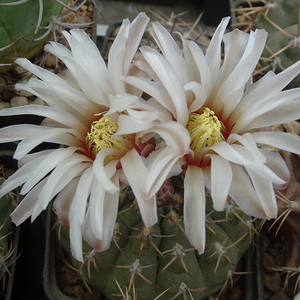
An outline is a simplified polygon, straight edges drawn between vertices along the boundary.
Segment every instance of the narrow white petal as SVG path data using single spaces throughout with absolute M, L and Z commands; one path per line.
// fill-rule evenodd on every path
M 279 105 L 275 108 L 265 113 L 260 115 L 256 118 L 247 126 L 241 129 L 244 131 L 249 131 L 253 129 L 266 127 L 275 125 L 285 123 L 299 119 L 300 119 L 300 112 L 299 108 L 300 102 L 300 97 L 296 97 L 298 98 L 290 99 L 286 100 L 283 104 Z
M 231 185 L 232 177 L 232 173 L 231 164 L 225 159 L 217 155 L 210 155 L 211 159 L 211 194 L 213 202 L 214 208 L 215 210 L 220 211 L 224 210 L 225 203 L 228 197 L 229 190 Z
M 150 195 L 146 194 L 145 187 L 145 182 L 147 182 L 147 176 L 148 170 L 138 153 L 134 149 L 127 152 L 125 156 L 121 158 L 121 162 L 123 171 L 132 189 L 138 203 L 142 218 L 144 223 L 146 227 L 150 227 L 154 225 L 158 221 L 156 207 L 156 202 L 155 195 L 156 191 Z M 161 187 L 159 186 L 157 190 Z
M 189 133 L 184 126 L 177 122 L 173 121 L 170 121 L 165 123 L 153 124 L 152 128 L 148 129 L 141 133 L 145 135 L 145 134 L 149 133 L 154 132 L 160 135 L 167 145 L 169 147 L 180 157 L 190 152 L 190 148 L 189 147 L 191 139 Z M 136 135 L 139 136 L 141 135 Z
M 267 218 L 276 218 L 277 214 L 277 203 L 274 191 L 274 188 L 271 181 L 263 177 L 258 174 L 251 171 L 252 170 L 247 170 L 249 175 L 250 175 L 251 181 L 254 187 L 259 200 L 261 203 Z
M 257 132 L 251 133 L 251 134 L 254 139 L 256 143 L 260 144 L 273 146 L 286 151 L 294 153 L 300 155 L 300 139 L 292 134 L 283 132 L 272 131 L 270 132 Z
M 55 138 L 60 135 L 65 134 L 71 134 L 75 136 L 81 140 L 84 140 L 85 138 L 81 133 L 77 131 L 72 129 L 58 128 L 44 128 L 44 130 L 43 131 L 30 136 L 22 140 L 19 144 L 14 156 L 15 159 L 19 159 L 21 158 L 33 149 L 40 144 L 44 142 L 50 142 Z
M 212 149 L 224 158 L 234 163 L 242 165 L 256 173 L 273 182 L 279 184 L 283 184 L 286 182 L 280 178 L 270 169 L 261 161 L 256 161 L 252 153 L 246 147 L 235 144 L 229 145 L 225 142 L 215 143 L 211 148 Z
M 254 84 L 250 91 L 245 93 L 243 98 L 233 113 L 232 118 L 237 120 L 239 116 L 248 111 L 253 105 L 253 100 L 256 103 L 260 103 L 259 108 L 262 109 L 263 105 L 262 101 L 273 94 L 273 95 L 279 92 L 295 77 L 299 74 L 300 70 L 300 61 L 299 61 L 283 71 L 278 74 L 274 76 L 271 72 L 266 75 L 267 79 L 263 78 Z
M 231 163 L 233 177 L 230 189 L 229 194 L 232 198 L 245 213 L 252 216 L 259 218 L 268 218 L 261 202 L 261 199 L 259 199 L 254 189 L 251 181 L 249 177 L 245 172 L 241 166 Z
M 140 48 L 140 49 L 145 58 L 149 64 L 155 72 L 166 89 L 172 100 L 172 102 L 175 107 L 176 113 L 174 116 L 180 124 L 186 124 L 188 120 L 188 112 L 185 98 L 185 94 L 181 83 L 179 79 L 170 65 L 157 51 L 149 47 L 144 46 Z
M 149 22 L 149 18 L 144 13 L 140 13 L 131 24 L 128 20 L 124 20 L 122 25 L 116 38 L 110 49 L 108 60 L 108 70 L 109 78 L 113 88 L 114 93 L 122 93 L 126 92 L 125 86 L 123 82 L 121 81 L 121 77 L 128 74 L 129 68 L 135 54 L 148 22 Z
M 91 187 L 91 192 L 89 201 L 90 217 L 90 224 L 93 235 L 98 239 L 96 240 L 101 240 L 103 237 L 104 224 L 103 222 L 104 214 L 103 216 L 104 199 L 106 195 L 106 192 L 104 187 L 98 184 L 96 178 L 95 179 Z
M 0 192 L 0 197 L 1 197 L 7 193 L 20 186 L 30 178 L 35 172 L 40 163 L 44 160 L 43 156 L 34 159 L 23 166 L 14 173 L 1 185 Z
M 56 196 L 53 202 L 53 207 L 58 218 L 61 223 L 68 227 L 70 226 L 70 221 L 69 214 L 70 208 L 72 204 L 75 192 L 79 182 L 80 176 L 79 176 L 72 179 Z
M 200 109 L 204 104 L 206 100 L 206 94 L 203 86 L 198 83 L 194 81 L 193 81 L 184 86 L 184 90 L 193 92 L 195 98 L 194 100 L 189 107 L 189 113 L 195 112 L 196 111 Z
M 174 71 L 179 79 L 182 85 L 188 84 L 189 79 L 189 75 L 187 71 L 186 64 L 181 53 L 181 51 L 178 45 L 173 38 L 166 28 L 162 26 L 159 22 L 153 22 L 152 25 L 154 32 L 151 33 L 156 42 L 163 54 L 166 59 L 172 67 Z
M 112 161 L 106 165 L 105 166 L 104 161 L 105 157 L 109 155 L 122 156 L 123 154 L 122 152 L 114 149 L 108 148 L 99 151 L 94 161 L 93 166 L 94 173 L 97 179 L 99 185 L 100 184 L 107 191 L 111 193 L 117 192 L 118 188 L 111 180 L 112 175 L 113 176 L 116 171 L 116 164 L 117 166 L 119 160 L 116 160 Z
M 31 215 L 34 208 L 38 200 L 38 196 L 41 190 L 44 186 L 46 182 L 47 178 L 45 178 L 36 185 L 34 189 L 29 192 L 22 200 L 15 209 L 10 216 L 11 216 L 12 220 L 17 226 L 19 225 L 27 219 Z
M 76 156 L 74 155 L 67 159 L 66 159 L 58 165 L 48 177 L 47 183 L 41 192 L 39 196 L 39 204 L 43 210 L 46 208 L 48 202 L 67 185 L 74 178 L 83 172 L 87 168 L 90 166 L 90 163 L 83 163 L 84 156 L 78 155 Z
M 293 110 L 296 105 L 300 105 L 299 101 L 299 97 L 300 89 L 291 89 L 285 91 L 274 94 L 272 93 L 268 96 L 262 99 L 252 99 L 252 106 L 242 113 L 237 120 L 232 130 L 234 132 L 238 132 L 260 127 L 269 126 L 263 124 L 272 124 L 272 121 L 274 124 L 285 123 L 278 120 L 278 118 L 282 119 L 283 118 L 289 120 L 294 120 L 293 117 L 300 116 L 300 114 Z M 278 122 L 276 123 L 276 119 Z
M 89 130 L 76 118 L 72 115 L 58 108 L 46 106 L 36 105 L 25 105 L 27 106 L 22 106 L 6 109 L 8 110 L 0 110 L 0 116 L 4 116 L 21 115 L 31 114 L 45 117 L 56 121 L 70 128 L 76 129 L 80 131 L 85 132 Z
M 278 152 L 269 151 L 269 150 L 260 149 L 261 153 L 267 158 L 266 165 L 269 168 L 276 174 L 286 182 L 282 184 L 273 184 L 273 187 L 277 189 L 285 189 L 290 180 L 291 175 L 288 167 L 285 161 L 282 157 Z
M 206 205 L 205 186 L 203 173 L 202 169 L 196 166 L 190 165 L 187 169 L 184 181 L 184 219 L 185 231 L 186 235 L 190 242 L 197 250 L 199 254 L 203 253 L 205 248 L 206 234 L 206 211 L 205 209 Z
M 56 167 L 64 160 L 73 154 L 76 149 L 77 148 L 71 147 L 67 148 L 60 148 L 53 151 L 48 155 L 37 165 L 36 166 L 35 172 L 30 176 L 22 188 L 21 193 L 25 194 L 37 183 L 45 176 Z
M 19 124 L 21 125 L 15 125 L 4 127 L 0 129 L 0 135 L 1 143 L 3 143 L 21 140 L 29 136 L 34 135 L 37 133 L 47 130 L 47 128 L 39 126 L 40 125 L 23 124 Z M 1 109 L 0 112 L 1 114 Z
M 230 19 L 230 17 L 226 17 L 228 18 L 223 18 L 219 25 L 218 26 L 210 42 L 205 56 L 206 62 L 209 68 L 212 81 L 211 80 L 213 86 L 214 79 L 218 77 L 218 74 L 221 62 L 221 44 L 223 37 L 225 31 Z

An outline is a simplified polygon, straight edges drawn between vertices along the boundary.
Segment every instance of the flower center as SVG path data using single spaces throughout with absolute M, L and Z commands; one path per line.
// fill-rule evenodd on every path
M 114 139 L 112 135 L 116 133 L 119 127 L 117 123 L 100 113 L 94 116 L 100 116 L 99 120 L 92 123 L 90 132 L 88 132 L 85 139 L 87 144 L 88 148 L 95 157 L 100 150 L 107 148 L 111 148 L 122 151 L 124 153 L 130 150 L 124 143 L 123 141 Z M 111 161 L 120 158 L 114 155 L 107 155 L 104 161 L 107 163 Z M 130 140 L 128 136 L 124 136 L 123 138 L 128 141 Z
M 209 147 L 213 145 L 218 142 L 226 140 L 223 135 L 225 131 L 225 127 L 223 123 L 216 117 L 213 111 L 206 107 L 200 110 L 189 115 L 189 120 L 186 127 L 190 134 L 191 138 L 191 142 L 190 146 L 196 157 L 199 153 L 203 147 Z

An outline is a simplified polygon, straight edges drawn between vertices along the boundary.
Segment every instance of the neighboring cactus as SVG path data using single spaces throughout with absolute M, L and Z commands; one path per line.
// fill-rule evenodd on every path
M 39 0 L 18 1 L 0 0 L 0 71 L 3 72 L 11 68 L 15 59 L 19 57 L 32 58 L 37 52 L 43 48 L 44 44 L 51 36 L 51 31 L 45 35 L 49 26 L 49 20 L 51 16 L 59 14 L 62 10 L 62 5 L 53 0 Z M 67 0 L 63 0 L 62 3 L 67 3 Z M 50 24 L 52 27 L 54 24 Z
M 5 281 L 5 275 L 10 273 L 8 268 L 14 261 L 14 250 L 12 242 L 12 224 L 10 216 L 11 213 L 16 206 L 13 194 L 9 193 L 0 199 L 0 279 L 2 282 L 2 286 L 4 289 Z M 5 178 L 0 178 L 0 186 L 4 182 Z
M 295 0 L 277 0 L 266 5 L 265 10 L 259 10 L 255 24 L 255 28 L 263 28 L 269 33 L 265 50 L 262 56 L 268 59 L 262 65 L 270 65 L 275 69 L 276 73 L 281 71 L 296 62 L 300 59 L 300 41 L 299 22 L 300 2 Z M 300 75 L 298 75 L 291 83 L 288 87 L 298 87 L 300 84 Z
M 211 199 L 207 196 L 207 227 L 206 234 L 207 238 L 205 254 L 199 255 L 189 242 L 184 233 L 184 227 L 182 219 L 182 196 L 177 193 L 172 195 L 173 203 L 158 207 L 159 223 L 151 228 L 145 228 L 133 196 L 130 192 L 126 192 L 126 196 L 122 199 L 115 229 L 114 237 L 110 249 L 104 252 L 97 252 L 85 243 L 84 247 L 85 259 L 83 263 L 76 261 L 71 254 L 67 227 L 62 225 L 55 227 L 59 230 L 58 234 L 62 247 L 68 252 L 73 264 L 82 278 L 93 288 L 104 295 L 109 299 L 129 299 L 147 300 L 160 299 L 185 299 L 190 298 L 200 300 L 222 289 L 229 276 L 233 273 L 238 262 L 249 245 L 251 232 L 250 218 L 243 213 L 234 205 L 229 204 L 225 212 L 217 212 L 212 209 Z

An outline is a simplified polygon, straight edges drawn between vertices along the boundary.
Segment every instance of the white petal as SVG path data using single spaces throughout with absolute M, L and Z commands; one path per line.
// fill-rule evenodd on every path
M 196 166 L 189 165 L 186 171 L 184 182 L 184 217 L 185 233 L 190 242 L 197 250 L 199 254 L 203 253 L 205 248 L 206 234 L 206 213 L 205 209 L 206 203 L 205 189 L 204 178 L 202 169 Z
M 227 18 L 223 18 L 219 25 L 218 26 L 210 42 L 205 55 L 206 63 L 208 65 L 210 72 L 210 76 L 212 80 L 212 86 L 214 82 L 214 81 L 218 76 L 218 74 L 221 62 L 221 44 L 223 37 L 225 31 L 230 19 L 228 16 Z M 211 87 L 214 88 L 214 86 Z
M 53 202 L 53 207 L 58 218 L 61 223 L 68 227 L 70 226 L 70 220 L 69 215 L 70 207 L 72 203 L 76 189 L 76 186 L 77 188 L 80 177 L 81 176 L 79 176 L 72 179 L 56 196 Z
M 269 218 L 266 214 L 260 199 L 258 197 L 250 179 L 241 166 L 231 163 L 233 177 L 230 189 L 229 194 L 232 198 L 245 213 L 252 216 L 259 218 Z
M 206 100 L 206 94 L 204 89 L 203 86 L 196 82 L 193 81 L 184 86 L 184 89 L 187 91 L 192 91 L 194 95 L 195 99 L 194 100 L 189 107 L 189 113 L 195 112 L 196 111 L 200 109 L 204 104 Z
M 44 159 L 43 155 L 34 159 L 23 166 L 10 176 L 2 185 L 0 189 L 0 197 L 1 197 L 7 193 L 20 186 L 29 179 L 31 175 L 35 173 L 35 171 L 39 165 Z
M 224 210 L 225 203 L 227 199 L 232 179 L 232 174 L 231 165 L 228 161 L 221 157 L 217 155 L 210 155 L 211 159 L 211 194 L 215 210 L 220 211 Z
M 277 124 L 284 123 L 279 119 L 295 120 L 297 116 L 300 116 L 300 114 L 294 111 L 293 108 L 297 105 L 299 105 L 299 97 L 300 89 L 291 89 L 286 91 L 285 91 L 274 94 L 272 93 L 268 96 L 262 99 L 252 99 L 253 105 L 241 114 L 237 120 L 232 130 L 234 132 L 245 131 L 260 127 L 269 126 L 263 124 Z
M 180 157 L 190 152 L 190 148 L 189 147 L 191 139 L 189 134 L 185 127 L 179 123 L 174 121 L 170 121 L 165 123 L 153 124 L 152 128 L 142 131 L 141 135 L 145 135 L 152 132 L 157 133 L 164 140 L 168 147 L 172 148 L 173 151 Z M 142 138 L 142 143 L 147 141 Z M 141 137 L 140 134 L 137 134 L 137 137 Z
M 111 177 L 113 176 L 116 171 L 116 165 L 118 164 L 119 160 L 114 160 L 109 163 L 106 165 L 104 165 L 104 161 L 105 157 L 109 155 L 122 156 L 123 154 L 122 152 L 114 149 L 108 148 L 99 151 L 94 161 L 93 166 L 94 173 L 98 181 L 98 184 L 102 185 L 103 188 L 108 192 L 113 193 L 117 191 L 118 187 L 111 181 Z
M 272 131 L 273 132 L 257 132 L 251 133 L 252 137 L 254 138 L 255 142 L 260 144 L 273 146 L 286 151 L 294 153 L 300 155 L 300 139 L 297 137 L 289 133 Z
M 138 203 L 142 218 L 144 223 L 146 227 L 150 227 L 157 223 L 158 220 L 156 208 L 156 202 L 155 195 L 156 191 L 150 195 L 146 194 L 145 187 L 145 182 L 147 182 L 147 174 L 148 172 L 146 167 L 138 153 L 134 149 L 127 152 L 125 156 L 121 158 L 121 162 L 123 171 L 132 189 Z M 159 186 L 157 190 L 161 187 Z
M 78 138 L 82 141 L 85 137 L 79 132 L 75 130 L 71 129 L 57 128 L 45 128 L 42 132 L 32 135 L 24 139 L 19 144 L 14 156 L 15 159 L 20 159 L 30 151 L 40 144 L 44 142 L 49 142 L 53 141 L 57 137 L 63 134 L 72 134 Z
M 112 45 L 109 53 L 108 62 L 108 70 L 109 78 L 113 88 L 114 94 L 126 92 L 124 83 L 121 81 L 121 77 L 128 74 L 129 67 L 137 50 L 138 46 L 143 35 L 149 19 L 144 13 L 140 13 L 130 25 L 129 20 L 124 20 L 122 25 L 117 36 Z
M 186 65 L 178 45 L 170 34 L 167 29 L 157 22 L 153 22 L 152 25 L 154 32 L 151 33 L 156 42 L 163 54 L 166 59 L 173 69 L 180 81 L 182 85 L 188 84 L 189 79 L 189 75 L 187 71 Z
M 1 143 L 5 143 L 15 141 L 22 140 L 22 139 L 40 132 L 47 130 L 47 128 L 36 125 L 26 124 L 21 124 L 19 125 L 15 125 L 4 127 L 0 129 L 0 139 Z
M 87 132 L 90 128 L 85 127 L 81 122 L 72 115 L 58 108 L 46 106 L 36 105 L 25 105 L 27 106 L 22 106 L 11 108 L 4 110 L 0 110 L 0 116 L 4 116 L 21 115 L 31 114 L 45 117 L 56 121 L 70 128 L 76 129 L 83 132 Z
M 88 200 L 91 189 L 91 185 L 94 178 L 94 174 L 92 168 L 87 168 L 80 177 L 77 185 L 76 189 L 69 211 L 68 211 L 70 227 L 70 235 L 71 249 L 73 257 L 80 261 L 84 260 L 83 259 L 82 254 L 82 227 L 87 207 Z
M 180 124 L 186 124 L 188 120 L 188 113 L 187 106 L 185 98 L 185 94 L 181 83 L 179 79 L 174 72 L 173 68 L 170 65 L 157 51 L 149 47 L 142 46 L 140 49 L 143 55 L 157 75 L 164 86 L 168 92 L 172 100 L 172 104 L 169 104 L 170 107 L 174 106 L 176 110 L 174 116 Z
M 63 32 L 71 48 L 71 52 L 72 56 L 64 57 L 60 57 L 64 62 L 72 74 L 79 84 L 83 92 L 93 101 L 102 105 L 108 106 L 108 94 L 112 92 L 111 88 L 108 82 L 108 77 L 106 68 L 102 56 L 101 56 L 97 47 L 90 38 L 83 30 L 73 29 L 70 34 L 65 31 Z
M 261 203 L 267 218 L 276 218 L 277 214 L 277 203 L 274 191 L 274 188 L 271 181 L 263 177 L 258 174 L 251 171 L 252 170 L 247 170 L 249 175 L 250 175 L 251 181 L 254 187 L 259 200 Z
M 299 74 L 300 70 L 300 61 L 299 61 L 275 76 L 271 73 L 266 74 L 267 79 L 263 78 L 254 84 L 250 91 L 245 93 L 243 98 L 234 112 L 232 116 L 233 119 L 237 120 L 241 115 L 249 110 L 249 108 L 253 107 L 253 101 L 260 102 L 259 108 L 262 108 L 262 101 L 268 97 L 277 93 L 283 89 L 291 80 Z
M 252 130 L 253 129 L 266 127 L 275 125 L 285 123 L 296 120 L 300 118 L 300 110 L 299 112 L 300 99 L 298 96 L 297 98 L 290 100 L 292 99 L 287 99 L 283 104 L 279 105 L 275 108 L 259 116 L 252 121 L 248 126 L 243 128 L 243 131 L 247 130 L 248 131 Z
M 38 200 L 38 196 L 41 190 L 44 186 L 46 182 L 47 178 L 45 178 L 36 185 L 34 189 L 29 192 L 22 200 L 15 209 L 10 216 L 11 216 L 12 220 L 17 226 L 19 225 L 27 219 L 32 213 L 34 207 Z
M 285 182 L 286 183 L 277 185 L 278 184 L 273 184 L 273 187 L 277 189 L 285 189 L 290 180 L 290 173 L 289 169 L 286 164 L 285 160 L 282 157 L 278 152 L 269 151 L 269 150 L 260 149 L 261 153 L 267 158 L 266 165 L 269 168 L 276 174 L 285 181 Z
M 47 183 L 41 192 L 39 196 L 39 204 L 43 210 L 46 208 L 48 202 L 67 185 L 74 178 L 83 172 L 83 170 L 89 167 L 91 163 L 85 163 L 84 161 L 85 157 L 81 155 L 73 155 L 67 159 L 66 159 L 59 164 L 52 172 L 48 177 Z
M 275 183 L 279 184 L 283 184 L 286 182 L 280 178 L 262 162 L 253 160 L 253 156 L 249 150 L 242 146 L 234 144 L 229 146 L 226 142 L 221 142 L 209 147 L 212 149 L 224 158 L 234 163 L 239 164 L 244 166 L 248 169 L 258 174 Z
M 56 167 L 64 160 L 73 154 L 76 149 L 77 148 L 71 147 L 67 148 L 60 148 L 53 151 L 42 160 L 36 167 L 35 171 L 28 179 L 22 188 L 21 193 L 21 194 L 25 194 L 37 183 L 45 176 Z

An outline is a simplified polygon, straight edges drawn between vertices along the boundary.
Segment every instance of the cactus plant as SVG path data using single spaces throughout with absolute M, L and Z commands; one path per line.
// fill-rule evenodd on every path
M 1 38 L 0 43 L 0 72 L 3 72 L 11 68 L 15 59 L 19 57 L 23 57 L 30 58 L 43 48 L 44 44 L 51 36 L 51 32 L 45 36 L 47 29 L 46 27 L 49 26 L 49 20 L 51 16 L 59 14 L 62 9 L 62 5 L 53 0 L 40 0 L 16 1 L 0 0 L 0 34 Z M 66 4 L 67 0 L 64 0 L 62 2 Z
M 114 238 L 110 248 L 104 252 L 97 252 L 84 243 L 85 260 L 81 263 L 73 258 L 70 249 L 68 228 L 64 225 L 56 226 L 60 244 L 72 259 L 73 266 L 78 269 L 78 274 L 86 281 L 88 285 L 104 295 L 109 299 L 121 299 L 123 292 L 123 299 L 137 299 L 141 300 L 168 299 L 202 299 L 221 289 L 227 277 L 234 272 L 237 264 L 249 244 L 251 234 L 250 217 L 239 210 L 237 206 L 229 203 L 225 212 L 217 212 L 213 210 L 211 199 L 207 196 L 207 213 L 206 228 L 207 241 L 205 254 L 199 255 L 185 236 L 182 218 L 182 195 L 178 193 L 173 194 L 167 205 L 162 202 L 158 210 L 159 222 L 151 228 L 145 228 L 132 193 L 128 189 L 121 201 L 115 229 Z
M 9 274 L 9 267 L 14 261 L 14 250 L 12 242 L 12 224 L 11 220 L 10 215 L 16 205 L 15 200 L 13 193 L 9 193 L 4 196 L 0 199 L 0 279 L 2 282 L 2 290 L 4 290 L 6 274 Z M 0 178 L 0 186 L 4 182 L 5 178 Z
M 239 17 L 249 18 L 254 21 L 252 24 L 255 28 L 260 28 L 265 29 L 268 33 L 268 38 L 266 43 L 266 47 L 262 55 L 263 58 L 262 63 L 265 71 L 271 69 L 277 73 L 285 69 L 300 59 L 300 36 L 299 27 L 300 5 L 299 1 L 293 0 L 275 0 L 271 2 L 264 2 L 264 5 L 256 7 L 246 7 L 239 10 L 245 12 Z M 290 88 L 300 86 L 300 74 L 287 86 Z M 243 25 L 241 22 L 239 25 Z

